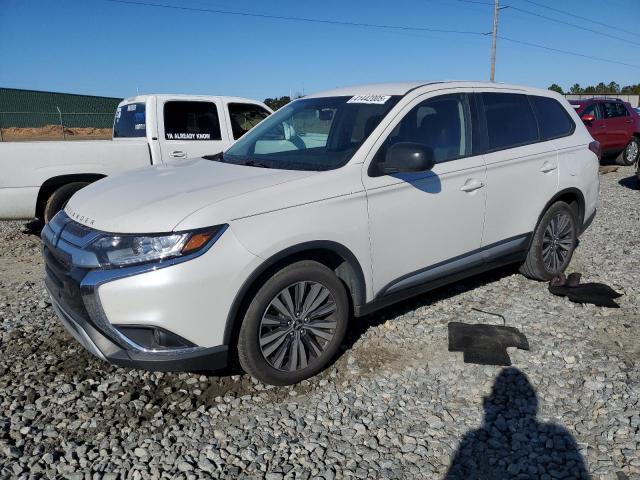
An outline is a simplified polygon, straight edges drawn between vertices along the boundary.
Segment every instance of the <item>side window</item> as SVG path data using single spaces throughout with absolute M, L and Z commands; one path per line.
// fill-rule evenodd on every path
M 629 115 L 625 107 L 622 103 L 618 102 L 606 102 L 603 104 L 604 110 L 604 115 L 605 119 L 620 117 Z
M 533 103 L 541 134 L 543 141 L 570 135 L 575 130 L 575 125 L 563 106 L 557 100 L 548 97 L 534 96 L 529 96 Z
M 411 142 L 420 143 L 430 147 L 433 151 L 436 163 L 448 161 L 471 155 L 471 130 L 468 98 L 467 94 L 454 94 L 432 98 L 421 103 L 408 112 L 388 137 L 376 155 L 375 162 L 383 162 L 388 148 L 398 142 Z
M 237 140 L 263 120 L 268 117 L 270 113 L 265 109 L 256 104 L 233 103 L 228 104 L 229 113 L 233 136 Z
M 146 131 L 145 108 L 145 103 L 135 103 L 119 106 L 116 111 L 113 132 L 113 138 L 146 137 Z
M 526 96 L 522 94 L 502 93 L 482 93 L 482 98 L 486 119 L 488 138 L 488 150 L 493 151 L 533 143 L 539 140 L 538 126 L 530 104 Z
M 165 140 L 187 140 L 192 141 L 205 140 L 221 140 L 221 136 L 219 120 L 217 109 L 215 103 L 200 101 L 170 101 L 165 103 L 164 108 Z
M 600 120 L 602 117 L 601 110 L 598 105 L 599 104 L 594 104 L 587 106 L 581 115 L 583 116 L 586 115 L 593 115 L 596 120 Z

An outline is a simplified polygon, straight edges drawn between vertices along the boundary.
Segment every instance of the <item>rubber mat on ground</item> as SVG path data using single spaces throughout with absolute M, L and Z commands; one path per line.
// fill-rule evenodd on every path
M 467 324 L 459 322 L 450 322 L 448 326 L 449 344 L 449 352 L 463 352 L 464 362 L 485 365 L 492 365 L 511 366 L 511 361 L 506 349 L 510 347 L 516 347 L 523 350 L 529 350 L 529 345 L 526 336 L 514 327 L 480 324 Z

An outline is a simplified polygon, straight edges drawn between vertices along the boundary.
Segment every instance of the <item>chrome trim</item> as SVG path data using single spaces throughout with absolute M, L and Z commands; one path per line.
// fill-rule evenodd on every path
M 70 256 L 73 266 L 89 270 L 80 283 L 80 290 L 83 302 L 90 318 L 104 335 L 126 350 L 134 352 L 147 353 L 167 357 L 206 349 L 208 347 L 175 347 L 164 349 L 148 349 L 134 342 L 109 322 L 100 301 L 98 287 L 109 282 L 145 273 L 180 264 L 203 255 L 221 236 L 229 226 L 224 224 L 215 236 L 211 238 L 203 248 L 191 254 L 153 262 L 118 268 L 101 268 L 100 262 L 95 254 L 73 244 L 69 240 L 87 246 L 101 235 L 107 233 L 81 225 L 84 230 L 94 230 L 85 237 L 80 237 L 70 234 L 65 234 L 65 226 L 73 221 L 61 210 L 44 228 L 42 232 L 43 241 L 51 250 L 58 250 Z M 85 342 L 76 337 L 80 343 L 86 346 Z M 62 306 L 57 307 L 64 313 Z
M 73 319 L 71 315 L 67 313 L 61 305 L 50 295 L 52 302 L 52 306 L 55 312 L 67 331 L 85 348 L 91 353 L 102 360 L 106 361 L 106 358 L 87 334 Z

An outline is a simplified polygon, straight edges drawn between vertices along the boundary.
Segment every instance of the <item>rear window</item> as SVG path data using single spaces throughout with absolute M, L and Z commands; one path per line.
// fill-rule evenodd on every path
M 197 101 L 170 101 L 165 103 L 164 108 L 165 140 L 198 141 L 221 140 L 221 135 L 218 112 L 215 104 L 211 102 Z
M 538 126 L 531 106 L 526 96 L 522 94 L 500 93 L 482 93 L 482 97 L 487 124 L 488 140 L 488 149 L 492 151 L 533 143 L 539 140 Z
M 113 134 L 113 138 L 122 138 L 145 137 L 146 133 L 145 103 L 133 103 L 120 106 L 116 109 Z
M 628 116 L 629 114 L 626 108 L 622 103 L 618 102 L 607 102 L 603 104 L 604 114 L 605 119 L 612 118 Z
M 565 109 L 557 100 L 548 97 L 534 96 L 529 96 L 533 104 L 538 121 L 542 138 L 543 141 L 570 135 L 575 130 L 575 125 Z

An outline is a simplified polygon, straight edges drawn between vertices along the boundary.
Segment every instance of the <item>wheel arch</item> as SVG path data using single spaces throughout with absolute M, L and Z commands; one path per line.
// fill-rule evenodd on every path
M 107 176 L 105 174 L 93 173 L 84 173 L 82 174 L 69 174 L 52 177 L 43 182 L 38 192 L 36 203 L 35 217 L 42 219 L 45 205 L 48 199 L 53 192 L 60 187 L 66 184 L 76 182 L 83 182 L 92 183 Z
M 262 284 L 264 280 L 277 271 L 293 263 L 303 260 L 315 260 L 333 270 L 345 286 L 350 300 L 350 307 L 352 311 L 354 306 L 363 304 L 366 299 L 366 286 L 364 273 L 360 263 L 350 249 L 341 244 L 331 241 L 312 241 L 289 247 L 273 255 L 263 262 L 245 281 L 235 297 L 227 316 L 224 335 L 224 345 L 231 345 L 238 335 L 243 315 L 252 297 Z
M 535 225 L 533 232 L 537 230 L 539 224 L 542 218 L 550 207 L 555 203 L 559 201 L 563 201 L 569 205 L 576 213 L 577 224 L 579 233 L 582 233 L 582 227 L 584 223 L 585 207 L 586 204 L 584 194 L 578 189 L 574 187 L 570 187 L 559 191 L 548 201 L 540 213 Z

